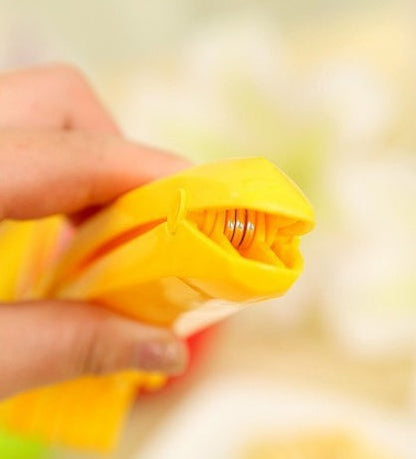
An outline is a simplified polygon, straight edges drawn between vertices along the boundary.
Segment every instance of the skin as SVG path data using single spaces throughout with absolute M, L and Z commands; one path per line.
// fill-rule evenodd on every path
M 131 142 L 126 140 L 81 73 L 66 64 L 0 74 L 0 219 L 28 219 L 39 218 L 58 213 L 66 214 L 75 223 L 84 218 L 92 208 L 98 207 L 135 187 L 188 166 L 186 161 L 174 155 Z M 181 372 L 186 364 L 187 352 L 185 345 L 169 331 L 134 322 L 89 304 L 57 301 L 10 303 L 0 303 L 0 398 L 4 398 L 24 390 L 89 374 L 104 374 L 126 369 L 161 371 L 171 375 Z

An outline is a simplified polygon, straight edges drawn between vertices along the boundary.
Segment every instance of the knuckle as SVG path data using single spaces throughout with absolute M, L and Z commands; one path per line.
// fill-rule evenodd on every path
M 124 340 L 113 331 L 111 326 L 108 326 L 107 322 L 99 317 L 95 317 L 88 323 L 84 323 L 84 326 L 73 337 L 74 348 L 73 352 L 72 373 L 79 375 L 104 375 L 122 369 L 126 366 L 126 358 L 129 354 L 129 344 L 124 342 Z
M 98 375 L 104 373 L 104 358 L 105 354 L 101 340 L 99 331 L 93 329 L 83 333 L 85 334 L 81 342 L 82 343 L 78 348 L 74 355 L 74 364 L 76 369 L 76 373 L 83 375 L 94 374 Z

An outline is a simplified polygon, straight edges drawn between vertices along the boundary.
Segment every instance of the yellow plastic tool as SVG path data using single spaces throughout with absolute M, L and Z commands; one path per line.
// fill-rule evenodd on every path
M 186 336 L 234 311 L 248 302 L 281 295 L 290 287 L 300 274 L 303 264 L 298 247 L 300 236 L 313 228 L 314 218 L 311 206 L 297 186 L 271 163 L 261 157 L 226 161 L 196 167 L 129 192 L 83 224 L 69 248 L 53 265 L 49 275 L 32 276 L 31 285 L 14 295 L 14 299 L 51 297 L 64 299 L 89 300 L 143 322 L 174 328 L 179 333 Z M 38 433 L 41 437 L 75 446 L 105 449 L 114 445 L 123 415 L 137 387 L 158 388 L 163 382 L 163 376 L 131 373 L 80 380 L 18 396 L 0 405 L 0 421 L 20 432 Z M 51 423 L 41 412 L 49 413 L 59 399 L 62 406 L 58 421 Z M 68 400 L 84 400 L 84 418 L 80 414 Z M 6 286 L 9 293 L 17 290 Z M 221 305 L 212 300 L 222 299 Z

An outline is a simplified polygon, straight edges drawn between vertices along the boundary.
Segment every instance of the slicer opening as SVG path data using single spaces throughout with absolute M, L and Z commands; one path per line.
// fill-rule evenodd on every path
M 274 214 L 270 214 L 250 209 L 210 209 L 191 212 L 188 217 L 190 221 L 194 222 L 199 230 L 226 250 L 233 253 L 237 252 L 242 257 L 263 262 L 269 264 L 290 268 L 295 267 L 300 257 L 298 249 L 299 238 L 298 221 L 287 217 Z

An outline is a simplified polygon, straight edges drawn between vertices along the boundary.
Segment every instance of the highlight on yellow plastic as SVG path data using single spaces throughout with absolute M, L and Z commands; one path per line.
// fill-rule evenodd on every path
M 313 228 L 314 218 L 311 206 L 297 186 L 270 162 L 262 158 L 230 160 L 199 166 L 141 187 L 126 194 L 84 223 L 62 254 L 57 248 L 66 224 L 61 216 L 32 222 L 4 222 L 0 224 L 0 260 L 8 259 L 8 266 L 0 268 L 0 301 L 45 297 L 93 301 L 116 312 L 144 322 L 172 328 L 185 337 L 251 302 L 284 294 L 301 273 L 303 263 L 299 248 L 299 237 Z M 105 450 L 115 444 L 123 418 L 138 388 L 156 389 L 165 383 L 163 375 L 149 375 L 130 372 L 106 377 L 86 378 L 20 395 L 0 404 L 0 422 L 20 433 L 30 433 L 52 442 L 71 446 Z

